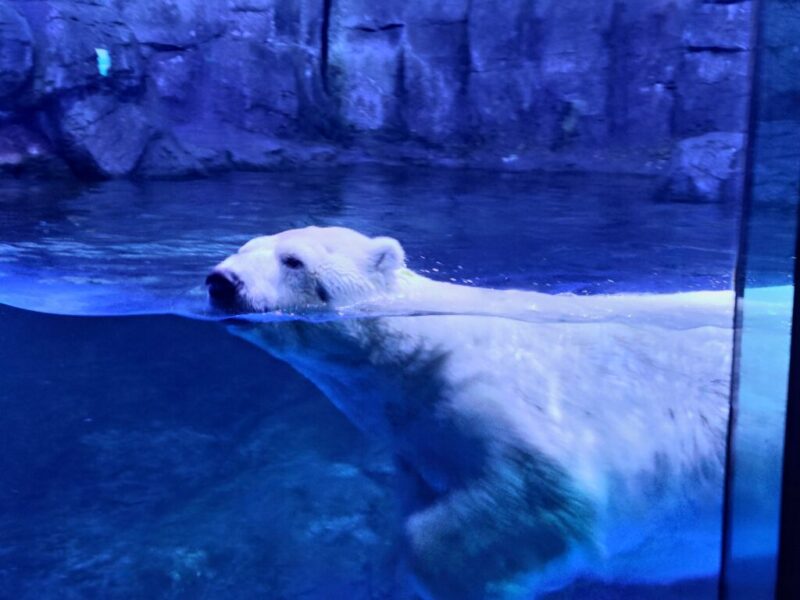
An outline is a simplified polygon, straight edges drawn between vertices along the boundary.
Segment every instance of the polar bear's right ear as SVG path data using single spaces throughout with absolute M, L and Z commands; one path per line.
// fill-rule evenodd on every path
M 397 240 L 389 237 L 376 237 L 371 240 L 372 246 L 370 253 L 370 265 L 377 271 L 384 273 L 391 272 L 405 266 L 405 254 L 403 248 Z

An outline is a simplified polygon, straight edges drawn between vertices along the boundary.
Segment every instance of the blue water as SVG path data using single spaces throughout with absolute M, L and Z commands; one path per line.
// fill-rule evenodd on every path
M 201 276 L 217 261 L 254 236 L 306 225 L 344 225 L 371 235 L 388 234 L 402 241 L 410 267 L 433 278 L 480 286 L 580 293 L 730 289 L 734 259 L 738 206 L 734 204 L 679 204 L 660 199 L 658 180 L 639 177 L 568 175 L 501 175 L 476 172 L 365 168 L 281 174 L 240 174 L 221 179 L 179 182 L 112 182 L 90 185 L 7 182 L 0 191 L 0 302 L 61 313 L 104 314 L 167 312 L 197 307 L 204 299 Z
M 347 226 L 372 235 L 387 234 L 403 241 L 410 267 L 435 279 L 477 286 L 586 294 L 730 289 L 736 250 L 737 205 L 671 203 L 662 197 L 658 180 L 635 177 L 497 175 L 364 167 L 351 170 L 239 175 L 203 181 L 92 184 L 11 182 L 0 190 L 0 507 L 0 598 L 414 598 L 399 566 L 393 464 L 386 448 L 363 437 L 314 387 L 287 366 L 226 333 L 218 324 L 174 316 L 207 315 L 203 280 L 210 267 L 253 236 L 310 224 Z M 580 580 L 548 598 L 714 598 L 715 577 L 648 586 Z

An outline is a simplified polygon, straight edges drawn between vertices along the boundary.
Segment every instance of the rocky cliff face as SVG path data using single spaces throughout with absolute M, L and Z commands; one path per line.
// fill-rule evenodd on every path
M 671 0 L 596 2 L 577 0 L 203 0 L 0 0 L 0 162 L 6 170 L 53 169 L 62 161 L 74 172 L 89 177 L 198 175 L 217 170 L 270 168 L 288 163 L 313 161 L 406 160 L 520 169 L 572 167 L 611 171 L 676 171 L 675 190 L 688 193 L 720 188 L 736 165 L 746 125 L 752 9 L 750 1 Z

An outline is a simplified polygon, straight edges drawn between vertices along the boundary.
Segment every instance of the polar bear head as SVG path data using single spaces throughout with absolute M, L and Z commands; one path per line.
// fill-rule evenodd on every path
M 311 226 L 252 239 L 213 269 L 206 280 L 210 302 L 216 307 L 231 313 L 317 310 L 344 306 L 366 301 L 391 292 L 394 286 L 397 272 L 405 267 L 404 251 L 396 240 L 386 237 L 370 238 L 348 228 Z

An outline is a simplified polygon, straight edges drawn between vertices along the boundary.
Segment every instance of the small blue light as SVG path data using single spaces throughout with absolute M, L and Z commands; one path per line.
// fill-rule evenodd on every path
M 101 48 L 94 48 L 97 56 L 97 66 L 99 74 L 104 77 L 108 76 L 108 74 L 112 64 L 111 57 L 107 49 Z

